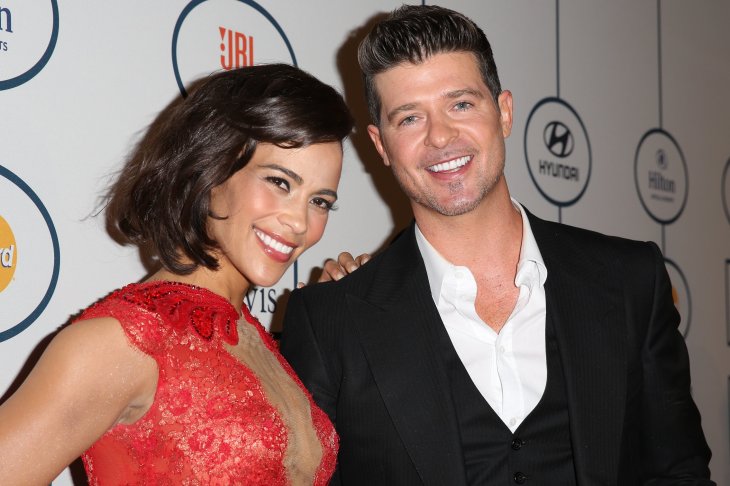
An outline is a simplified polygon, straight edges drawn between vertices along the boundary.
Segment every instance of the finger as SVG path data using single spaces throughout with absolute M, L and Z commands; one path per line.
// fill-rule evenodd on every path
M 331 259 L 325 261 L 323 268 L 323 271 L 318 280 L 318 282 L 324 282 L 334 280 L 338 280 L 344 277 L 345 273 L 344 269 L 340 267 L 338 263 Z
M 341 268 L 347 271 L 348 274 L 356 270 L 360 265 L 349 252 L 341 252 L 338 257 L 338 262 Z
M 303 288 L 305 285 L 305 283 L 303 282 L 298 282 L 297 287 L 299 289 Z
M 361 266 L 366 263 L 371 259 L 371 255 L 367 253 L 362 253 L 364 254 L 359 255 L 355 260 L 359 266 Z

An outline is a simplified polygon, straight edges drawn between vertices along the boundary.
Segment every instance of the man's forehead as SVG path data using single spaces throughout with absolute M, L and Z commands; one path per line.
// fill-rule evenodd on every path
M 402 62 L 373 76 L 375 90 L 383 101 L 383 94 L 387 93 L 389 98 L 405 99 L 420 88 L 428 90 L 430 94 L 446 98 L 451 98 L 469 94 L 481 97 L 489 91 L 475 58 L 472 54 L 470 59 L 463 56 L 453 57 L 446 61 L 434 60 L 434 55 L 421 62 Z M 472 76 L 464 75 L 471 70 Z M 447 55 L 452 53 L 443 53 Z

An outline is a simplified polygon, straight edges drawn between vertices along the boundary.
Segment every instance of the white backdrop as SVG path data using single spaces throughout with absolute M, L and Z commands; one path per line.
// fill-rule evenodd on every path
M 322 242 L 303 256 L 278 288 L 255 290 L 248 298 L 254 313 L 276 330 L 283 306 L 280 299 L 296 278 L 307 281 L 312 268 L 345 249 L 355 253 L 376 251 L 411 218 L 405 200 L 378 159 L 364 131 L 365 114 L 354 53 L 355 45 L 375 14 L 396 8 L 401 2 L 381 0 L 197 0 L 78 2 L 1 0 L 0 13 L 0 395 L 17 386 L 53 332 L 90 303 L 123 284 L 141 279 L 146 273 L 135 248 L 117 246 L 105 232 L 103 218 L 91 215 L 107 182 L 155 114 L 181 93 L 179 87 L 200 74 L 238 63 L 281 61 L 294 63 L 341 89 L 361 122 L 347 147 L 338 212 L 334 213 Z M 441 4 L 466 13 L 481 25 L 492 42 L 503 86 L 514 93 L 516 125 L 508 142 L 507 179 L 514 196 L 542 217 L 621 236 L 656 241 L 665 253 L 692 362 L 693 393 L 702 414 L 704 430 L 714 454 L 711 469 L 718 484 L 730 484 L 729 408 L 730 380 L 730 83 L 730 2 L 719 0 L 594 1 L 576 0 L 444 0 Z M 67 470 L 53 484 L 82 484 Z

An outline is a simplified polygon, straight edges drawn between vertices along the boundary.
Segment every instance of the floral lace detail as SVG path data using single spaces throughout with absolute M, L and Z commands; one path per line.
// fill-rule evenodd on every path
M 222 343 L 234 345 L 238 342 L 237 311 L 227 300 L 205 289 L 173 282 L 152 282 L 129 285 L 111 294 L 85 311 L 78 320 L 108 316 L 118 320 L 133 345 L 156 360 L 160 372 L 153 404 L 144 416 L 134 424 L 114 426 L 82 455 L 90 484 L 210 485 L 225 484 L 289 485 L 283 461 L 288 445 L 288 431 L 279 412 L 268 399 L 257 376 L 227 351 Z M 334 471 L 338 441 L 332 425 L 325 414 L 317 407 L 289 366 L 277 351 L 274 341 L 244 306 L 243 314 L 247 322 L 258 330 L 264 344 L 306 395 L 311 407 L 311 419 L 322 449 L 322 456 L 313 485 L 325 485 Z

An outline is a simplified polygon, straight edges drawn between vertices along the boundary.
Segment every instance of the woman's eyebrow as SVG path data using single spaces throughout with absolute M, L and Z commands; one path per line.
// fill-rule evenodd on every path
M 297 173 L 291 170 L 281 166 L 277 164 L 262 164 L 261 167 L 268 168 L 280 171 L 287 175 L 299 184 L 302 184 L 303 180 Z

